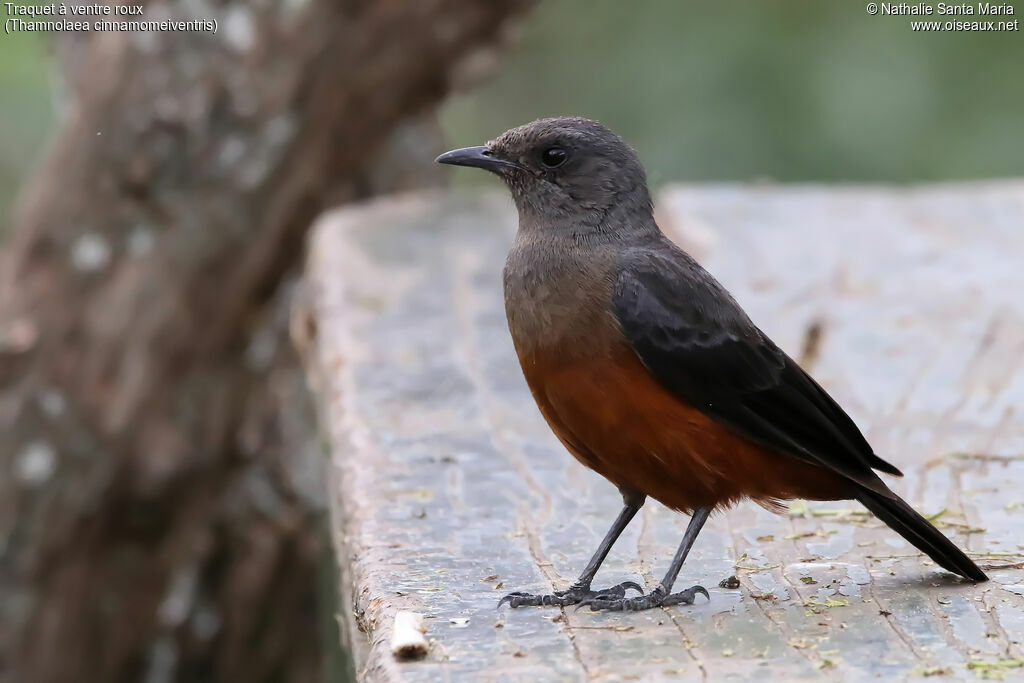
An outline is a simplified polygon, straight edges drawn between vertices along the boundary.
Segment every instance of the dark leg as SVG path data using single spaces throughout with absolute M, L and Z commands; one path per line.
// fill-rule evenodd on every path
M 670 592 L 673 585 L 691 548 L 710 513 L 710 508 L 699 508 L 694 511 L 681 543 L 661 583 L 649 594 L 631 598 L 596 595 L 580 601 L 580 606 L 589 605 L 592 610 L 629 611 L 637 611 L 659 606 L 665 606 L 677 604 L 692 604 L 696 595 L 701 594 L 710 599 L 709 595 L 704 587 L 697 585 L 675 594 Z
M 549 605 L 561 606 L 577 604 L 588 598 L 599 596 L 609 598 L 624 597 L 626 588 L 633 588 L 642 594 L 643 590 L 636 582 L 626 582 L 602 591 L 591 591 L 591 584 L 599 568 L 617 539 L 642 506 L 646 496 L 623 492 L 624 507 L 603 539 L 594 555 L 575 583 L 566 590 L 547 595 L 534 595 L 523 592 L 513 592 L 503 597 L 499 602 L 498 607 L 507 602 L 511 607 Z

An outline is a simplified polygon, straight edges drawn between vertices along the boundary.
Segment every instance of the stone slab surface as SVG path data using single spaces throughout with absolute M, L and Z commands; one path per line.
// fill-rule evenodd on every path
M 526 390 L 505 325 L 500 272 L 515 225 L 514 211 L 503 195 L 424 195 L 390 199 L 325 215 L 313 233 L 308 270 L 312 303 L 296 320 L 306 327 L 310 379 L 319 397 L 343 590 L 339 617 L 355 652 L 363 681 L 662 680 L 816 680 L 1024 678 L 1024 183 L 1006 183 L 894 189 L 881 187 L 676 186 L 660 194 L 661 226 L 718 276 L 766 332 L 803 363 L 852 415 L 880 453 L 908 475 L 890 484 L 977 559 L 994 580 L 975 587 L 952 579 L 854 503 L 796 503 L 780 517 L 749 503 L 712 517 L 683 570 L 679 585 L 704 584 L 712 600 L 636 614 L 608 614 L 550 608 L 494 609 L 499 597 L 510 590 L 549 591 L 572 583 L 620 507 L 616 489 L 575 462 L 548 431 Z M 674 552 L 687 520 L 651 502 L 622 537 L 598 576 L 597 586 L 633 579 L 652 587 Z M 398 609 L 424 614 L 431 651 L 420 661 L 398 662 L 387 645 Z M 736 575 L 740 589 L 719 588 L 720 580 Z

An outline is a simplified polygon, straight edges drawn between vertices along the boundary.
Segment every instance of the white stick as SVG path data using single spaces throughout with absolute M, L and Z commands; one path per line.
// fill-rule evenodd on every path
M 391 650 L 395 657 L 405 659 L 417 659 L 426 656 L 428 649 L 428 643 L 425 637 L 425 628 L 422 614 L 405 611 L 398 611 L 395 616 L 391 640 Z

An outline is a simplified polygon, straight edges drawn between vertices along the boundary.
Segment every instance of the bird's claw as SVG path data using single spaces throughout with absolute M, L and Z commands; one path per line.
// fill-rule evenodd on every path
M 601 595 L 595 595 L 580 601 L 577 605 L 577 610 L 588 605 L 592 611 L 639 611 L 661 606 L 667 606 L 679 604 L 693 604 L 696 595 L 702 594 L 710 601 L 710 595 L 704 587 L 697 585 L 677 593 L 669 594 L 660 584 L 655 590 L 648 594 L 630 598 Z
M 513 608 L 524 606 L 566 606 L 578 604 L 597 597 L 608 600 L 624 599 L 626 590 L 631 588 L 642 594 L 644 590 L 640 585 L 632 581 L 626 581 L 610 588 L 596 591 L 584 586 L 575 584 L 568 589 L 544 595 L 537 595 L 519 591 L 510 593 L 501 598 L 498 604 L 499 608 L 506 603 Z

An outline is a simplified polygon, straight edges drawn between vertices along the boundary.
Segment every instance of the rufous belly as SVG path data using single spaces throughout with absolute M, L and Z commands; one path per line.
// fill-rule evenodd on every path
M 536 349 L 519 351 L 525 376 L 541 412 L 556 435 L 580 462 L 601 474 L 618 487 L 647 494 L 671 508 L 687 512 L 695 508 L 727 506 L 747 496 L 770 509 L 779 508 L 778 501 L 796 498 L 828 500 L 849 498 L 849 485 L 841 475 L 757 444 L 723 426 L 668 391 L 651 376 L 634 352 L 624 344 L 582 358 Z

